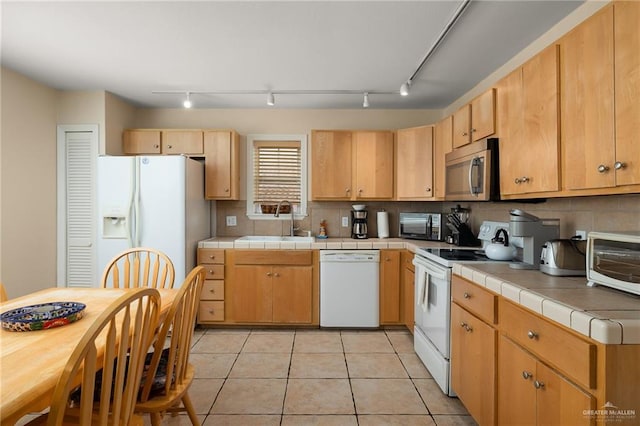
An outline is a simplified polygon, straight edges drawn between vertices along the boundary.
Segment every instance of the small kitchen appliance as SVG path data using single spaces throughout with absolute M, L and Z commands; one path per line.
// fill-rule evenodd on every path
M 351 215 L 352 227 L 351 238 L 356 239 L 368 239 L 368 233 L 367 218 L 368 214 L 367 210 L 361 209 L 363 210 L 352 210 Z
M 590 232 L 587 237 L 586 268 L 588 286 L 600 285 L 640 295 L 640 231 L 630 231 L 626 232 Z
M 450 233 L 449 228 L 445 226 L 444 214 L 440 213 L 408 212 L 400 212 L 399 217 L 399 236 L 402 238 L 422 240 L 443 241 Z
M 499 200 L 498 151 L 498 138 L 487 138 L 453 150 L 445 155 L 445 199 L 455 201 L 480 201 Z
M 568 239 L 555 239 L 557 240 L 548 241 L 542 246 L 540 262 L 540 271 L 549 275 L 558 276 L 586 276 L 586 240 Z
M 522 237 L 522 262 L 512 263 L 509 266 L 515 269 L 539 269 L 542 247 L 545 241 L 553 240 L 559 238 L 559 219 L 541 219 L 536 216 L 518 209 L 514 209 L 510 211 L 509 234 L 512 237 Z

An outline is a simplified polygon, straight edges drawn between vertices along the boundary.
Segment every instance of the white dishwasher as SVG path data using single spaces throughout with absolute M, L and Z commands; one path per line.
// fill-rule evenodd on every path
M 379 250 L 320 250 L 320 327 L 379 327 Z

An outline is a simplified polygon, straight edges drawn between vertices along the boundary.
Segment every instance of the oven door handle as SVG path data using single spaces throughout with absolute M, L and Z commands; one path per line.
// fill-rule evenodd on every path
M 432 276 L 437 279 L 444 280 L 448 279 L 447 271 L 448 273 L 448 268 L 438 267 L 432 266 L 425 262 L 417 261 L 414 259 L 413 263 L 414 265 L 423 269 L 428 273 L 428 275 Z
M 416 301 L 419 308 L 421 308 L 423 312 L 427 312 L 428 308 L 429 286 L 429 272 L 425 269 L 420 269 L 418 273 L 419 273 L 419 279 L 418 283 L 419 287 L 418 300 Z

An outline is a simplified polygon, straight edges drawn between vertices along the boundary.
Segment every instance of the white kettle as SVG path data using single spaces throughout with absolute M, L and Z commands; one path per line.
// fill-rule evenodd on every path
M 488 258 L 494 260 L 510 260 L 514 258 L 516 254 L 516 247 L 509 245 L 509 241 L 508 236 L 506 230 L 501 228 L 496 233 L 490 244 L 485 247 L 485 253 Z M 503 237 L 500 236 L 502 233 Z

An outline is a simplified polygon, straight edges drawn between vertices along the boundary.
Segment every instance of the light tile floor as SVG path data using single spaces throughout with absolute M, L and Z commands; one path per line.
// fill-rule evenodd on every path
M 224 425 L 342 426 L 415 425 L 476 425 L 458 399 L 445 396 L 434 381 L 413 350 L 413 337 L 408 331 L 397 329 L 376 331 L 284 329 L 197 329 L 190 358 L 196 369 L 196 378 L 190 390 L 190 395 L 203 426 Z M 175 417 L 165 416 L 164 425 L 190 425 L 188 417 L 181 415 Z

